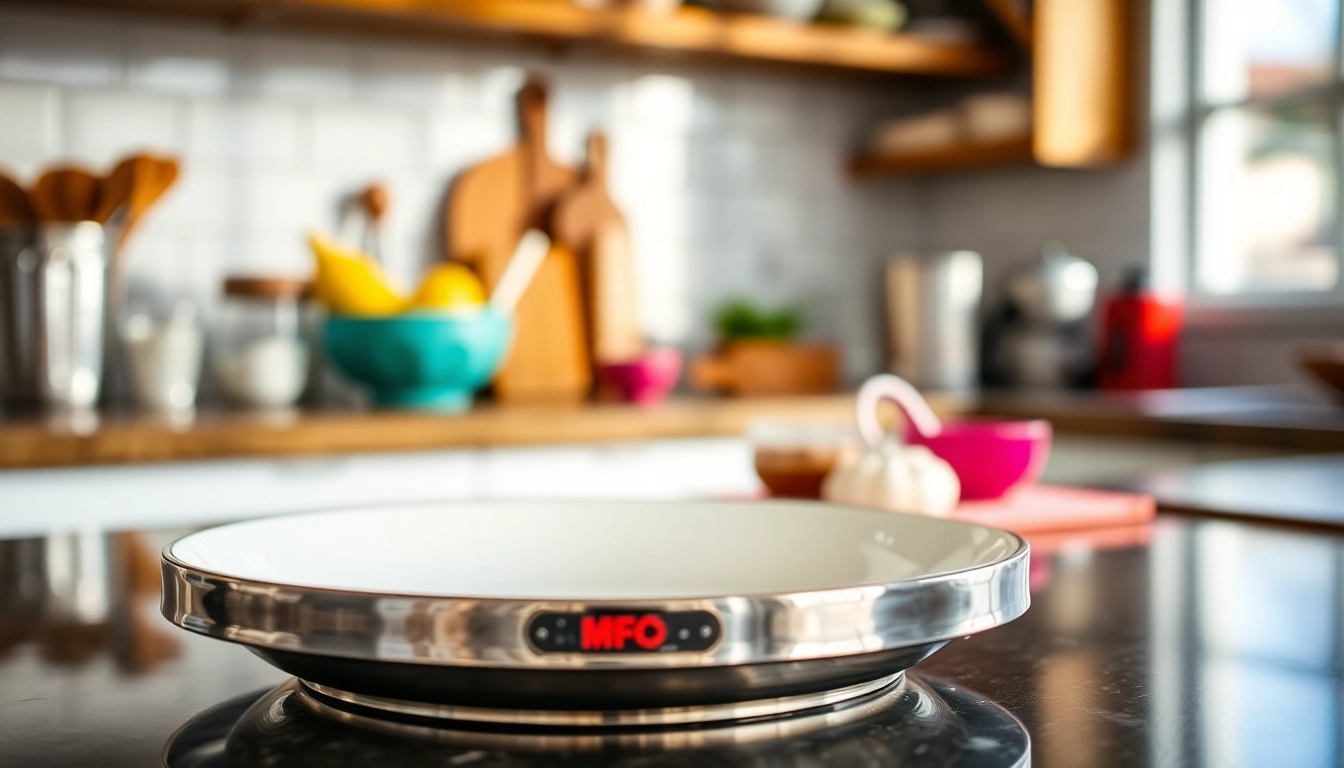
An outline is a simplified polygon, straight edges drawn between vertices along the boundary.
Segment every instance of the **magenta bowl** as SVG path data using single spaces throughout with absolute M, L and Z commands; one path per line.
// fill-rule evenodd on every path
M 1016 421 L 971 419 L 945 422 L 940 434 L 934 437 L 923 436 L 911 428 L 905 439 L 910 444 L 924 446 L 950 464 L 960 479 L 962 500 L 984 500 L 1000 498 L 1017 484 L 1038 480 L 1048 460 L 1052 431 L 1049 422 L 1042 420 Z
M 623 401 L 649 406 L 661 402 L 674 387 L 680 375 L 683 357 L 678 349 L 666 347 L 649 349 L 640 357 L 630 362 L 602 364 L 598 370 L 599 377 L 605 386 L 617 393 Z

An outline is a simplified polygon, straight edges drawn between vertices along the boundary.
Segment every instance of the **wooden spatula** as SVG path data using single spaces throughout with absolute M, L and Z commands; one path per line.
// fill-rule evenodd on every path
M 122 160 L 113 168 L 104 181 L 102 194 L 93 220 L 104 224 L 121 208 L 128 214 L 137 185 L 152 174 L 156 167 L 155 159 L 147 155 L 133 155 Z
M 145 165 L 145 173 L 137 176 L 130 199 L 130 205 L 126 214 L 126 222 L 121 231 L 122 242 L 126 238 L 145 214 L 177 181 L 177 161 L 158 157 L 151 157 L 151 163 Z
M 39 219 L 46 221 L 73 222 L 90 220 L 97 211 L 102 182 L 100 178 L 84 169 L 71 166 L 53 168 L 44 173 L 35 183 L 30 193 L 30 199 Z
M 116 165 L 104 184 L 104 192 L 94 219 L 105 224 L 121 209 L 124 220 L 121 236 L 123 240 L 143 216 L 174 183 L 179 173 L 177 161 L 141 154 L 127 157 Z
M 0 173 L 0 227 L 9 227 L 30 225 L 37 221 L 37 216 L 29 199 L 28 192 L 10 177 Z

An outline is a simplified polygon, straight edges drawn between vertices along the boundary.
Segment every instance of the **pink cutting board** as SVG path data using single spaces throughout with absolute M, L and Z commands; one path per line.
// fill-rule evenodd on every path
M 1143 524 L 1155 518 L 1156 506 L 1152 496 L 1042 484 L 1020 486 L 998 500 L 962 502 L 950 518 L 1008 530 L 1021 534 L 1050 531 L 1073 530 Z

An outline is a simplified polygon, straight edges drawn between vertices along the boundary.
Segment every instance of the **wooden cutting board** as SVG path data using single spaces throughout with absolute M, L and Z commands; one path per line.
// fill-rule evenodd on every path
M 578 187 L 562 196 L 556 205 L 552 219 L 552 231 L 556 239 L 570 248 L 578 256 L 588 314 L 589 344 L 593 360 L 598 363 L 629 362 L 643 353 L 643 335 L 638 316 L 637 286 L 628 230 L 623 216 L 609 195 L 607 183 L 607 140 L 601 132 L 595 132 L 589 137 L 587 163 L 584 179 Z
M 519 93 L 520 139 L 514 147 L 465 171 L 451 190 L 445 213 L 447 256 L 471 264 L 492 291 L 522 235 L 530 227 L 546 227 L 557 199 L 578 185 L 575 170 L 554 161 L 546 152 L 546 90 L 540 82 L 530 80 Z M 579 277 L 572 253 L 556 248 L 546 259 L 517 306 L 515 337 L 511 354 L 494 382 L 500 400 L 521 401 L 575 400 L 586 396 L 592 384 Z

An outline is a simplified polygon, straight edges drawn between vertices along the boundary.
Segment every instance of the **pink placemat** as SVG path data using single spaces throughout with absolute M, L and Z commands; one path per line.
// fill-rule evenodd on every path
M 1152 496 L 1042 484 L 1020 486 L 1002 498 L 990 501 L 964 501 L 950 517 L 960 520 L 1008 530 L 1021 534 L 1137 525 L 1146 523 L 1155 517 L 1157 507 Z

